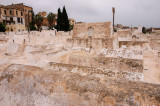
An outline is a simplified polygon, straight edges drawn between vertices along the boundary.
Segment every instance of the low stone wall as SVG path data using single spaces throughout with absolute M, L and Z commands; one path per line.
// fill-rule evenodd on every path
M 113 39 L 110 39 L 96 38 L 91 39 L 93 38 L 69 38 L 71 39 L 67 39 L 67 42 L 71 45 L 69 46 L 76 47 L 83 47 L 95 49 L 107 48 L 108 49 L 113 49 Z
M 102 52 L 103 56 L 108 57 L 114 57 L 118 58 L 119 57 L 132 59 L 136 59 L 143 60 L 143 52 L 140 50 L 113 50 L 106 49 L 102 50 Z
M 102 68 L 98 68 L 92 67 L 82 66 L 67 64 L 57 63 L 51 62 L 46 66 L 48 66 L 54 70 L 59 71 L 67 71 L 75 73 L 80 73 L 84 74 L 82 73 L 89 74 L 98 74 L 103 76 L 103 75 L 108 78 L 118 79 L 123 80 L 121 79 L 136 81 L 143 81 L 144 77 L 143 79 L 143 75 L 142 73 L 134 72 L 120 71 L 114 70 L 110 70 Z
M 91 66 L 104 68 L 109 69 L 121 71 L 135 72 L 139 72 L 142 73 L 143 71 L 143 60 L 132 59 L 122 58 L 106 57 L 102 56 L 94 57 L 84 57 L 77 55 L 72 55 L 74 56 L 70 56 L 69 60 L 69 64 L 79 65 L 86 66 Z
M 26 45 L 16 44 L 9 44 L 8 46 L 7 44 L 6 55 L 13 55 L 22 56 L 24 52 Z
M 151 39 L 150 42 L 151 48 L 154 50 L 159 50 L 160 52 L 160 38 L 158 39 Z

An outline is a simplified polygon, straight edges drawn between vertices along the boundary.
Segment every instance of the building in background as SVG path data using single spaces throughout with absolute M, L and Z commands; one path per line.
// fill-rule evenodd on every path
M 9 8 L 17 8 L 17 9 L 23 10 L 24 13 L 24 18 L 25 18 L 25 26 L 27 28 L 29 24 L 32 21 L 32 15 L 31 12 L 28 12 L 28 11 L 33 11 L 33 8 L 29 6 L 24 5 L 23 3 L 19 3 L 19 4 L 12 4 L 12 5 L 9 5 L 7 7 L 9 7 Z M 29 21 L 28 21 L 28 14 L 29 14 Z M 30 22 L 28 23 L 28 22 Z
M 1 5 L 0 8 L 0 21 L 5 24 L 6 24 L 7 31 L 17 32 L 24 31 L 25 29 L 25 22 L 24 13 L 22 9 L 17 9 L 19 8 L 5 6 Z
M 29 22 L 33 21 L 32 20 L 32 14 L 29 12 L 29 21 L 28 18 L 28 11 L 31 11 L 33 10 L 32 7 L 27 6 L 22 3 L 18 4 L 14 4 L 5 6 L 4 5 L 0 5 L 0 22 L 5 23 L 6 25 L 7 31 L 19 32 L 22 31 L 26 30 L 28 28 Z
M 44 12 L 39 12 L 38 14 L 43 17 L 42 29 L 47 30 L 49 29 L 49 24 L 47 18 L 47 14 L 48 16 L 47 12 L 43 11 Z M 55 22 L 54 20 L 53 25 L 57 25 L 57 14 L 55 14 Z

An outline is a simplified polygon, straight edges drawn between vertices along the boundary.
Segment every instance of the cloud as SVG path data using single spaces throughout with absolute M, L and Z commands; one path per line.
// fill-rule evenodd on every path
M 65 4 L 69 17 L 73 18 L 77 21 L 88 22 L 97 22 L 108 21 L 112 21 L 112 7 L 114 7 L 116 8 L 115 23 L 117 24 L 121 24 L 129 26 L 133 25 L 134 26 L 143 25 L 141 26 L 150 27 L 160 27 L 160 14 L 159 12 L 160 8 L 159 3 L 160 5 L 160 0 L 0 0 L 0 4 L 7 5 L 7 4 L 16 3 L 24 3 L 27 5 L 32 6 L 36 14 L 37 13 L 40 11 L 44 11 L 57 13 L 57 10 L 60 6 L 62 8 Z

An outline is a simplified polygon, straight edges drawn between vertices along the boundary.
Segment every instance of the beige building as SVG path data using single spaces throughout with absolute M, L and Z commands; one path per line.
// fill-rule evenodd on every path
M 5 6 L 1 5 L 0 8 L 0 17 L 1 15 L 0 20 L 1 22 L 6 24 L 6 27 L 7 31 L 11 31 L 15 32 L 24 31 L 25 29 L 25 23 L 24 14 L 23 10 L 15 8 L 12 7 L 12 8 Z
M 0 22 L 7 24 L 6 25 L 6 27 L 7 31 L 18 32 L 26 30 L 28 26 L 28 11 L 31 11 L 32 9 L 33 8 L 23 5 L 23 3 L 19 4 L 14 4 L 6 6 L 2 5 L 0 5 Z M 30 12 L 29 15 L 29 22 L 31 22 L 32 16 Z
M 33 8 L 29 6 L 24 5 L 23 3 L 18 3 L 20 4 L 14 4 L 6 6 L 9 8 L 15 8 L 23 11 L 24 15 L 23 16 L 25 20 L 25 26 L 27 29 L 28 25 L 28 13 L 29 15 L 29 22 L 33 21 L 32 20 L 32 16 L 31 12 L 28 11 L 33 11 Z
M 43 17 L 42 29 L 46 30 L 49 29 L 49 24 L 47 18 L 47 14 L 48 16 L 47 12 L 43 11 L 41 12 L 38 13 L 38 14 Z M 53 25 L 56 25 L 57 23 L 57 14 L 55 14 L 55 19 L 53 23 Z

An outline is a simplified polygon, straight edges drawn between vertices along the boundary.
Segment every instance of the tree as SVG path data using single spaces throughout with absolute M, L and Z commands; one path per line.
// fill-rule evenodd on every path
M 63 31 L 69 31 L 69 23 L 68 16 L 64 5 L 63 10 L 63 14 L 62 12 L 63 16 L 62 14 L 63 18 Z
M 66 10 L 64 5 L 62 13 L 60 7 L 58 10 L 57 26 L 56 25 L 57 31 L 69 31 L 70 26 L 69 23 L 68 16 Z
M 62 16 L 61 9 L 59 7 L 58 12 L 57 25 L 57 31 L 61 31 L 62 27 L 61 29 L 62 25 Z
M 2 23 L 0 23 L 0 32 L 5 32 L 6 30 L 6 25 Z
M 31 31 L 37 30 L 36 29 L 34 21 L 29 23 L 30 28 L 30 32 Z
M 54 25 L 53 24 L 53 23 L 55 19 L 55 14 L 51 13 L 49 13 L 47 17 L 47 18 L 49 25 L 49 29 L 52 29 Z
M 143 34 L 146 34 L 146 28 L 144 26 L 142 29 Z
M 38 14 L 38 16 L 37 14 L 34 18 L 35 25 L 36 23 L 38 30 L 39 32 L 42 25 L 43 21 L 43 17 Z
M 34 18 L 34 12 L 32 12 L 32 22 L 29 23 L 30 31 L 32 31 L 36 30 Z
M 69 31 L 73 30 L 74 25 L 69 25 Z

